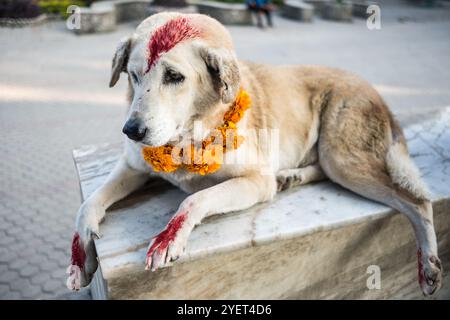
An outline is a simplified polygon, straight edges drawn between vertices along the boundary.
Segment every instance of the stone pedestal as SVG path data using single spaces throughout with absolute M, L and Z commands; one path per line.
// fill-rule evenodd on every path
M 252 25 L 252 18 L 250 13 L 244 4 L 226 3 L 217 2 L 211 1 L 200 1 L 196 3 L 196 5 L 199 13 L 205 14 L 210 16 L 216 19 L 222 23 L 228 25 Z
M 106 7 L 102 8 L 80 8 L 80 29 L 74 29 L 75 33 L 79 34 L 101 32 L 113 31 L 116 27 L 116 15 L 115 11 L 113 7 Z
M 367 8 L 371 5 L 376 5 L 377 3 L 373 1 L 353 1 L 353 16 L 356 17 L 360 18 L 364 18 L 366 19 L 369 15 L 367 12 Z
M 210 299 L 335 298 L 354 299 L 423 298 L 417 282 L 417 267 L 415 241 L 411 225 L 406 217 L 381 204 L 363 198 L 328 181 L 295 188 L 278 194 L 272 202 L 260 204 L 244 211 L 215 216 L 206 220 L 191 233 L 185 254 L 171 266 L 153 272 L 143 270 L 148 241 L 163 229 L 181 202 L 187 195 L 162 180 L 153 180 L 147 186 L 112 207 L 100 227 L 101 239 L 95 241 L 100 266 L 91 287 L 93 299 Z M 410 152 L 431 192 L 440 256 L 445 270 L 449 269 L 450 251 L 450 108 L 432 121 L 412 126 L 405 130 Z M 84 147 L 73 152 L 79 174 L 83 200 L 102 183 L 116 162 L 121 151 L 121 144 Z M 381 289 L 367 289 L 368 269 L 372 265 L 381 271 Z M 450 276 L 444 272 L 443 288 L 434 298 L 450 299 Z
M 186 14 L 191 13 L 197 13 L 197 7 L 193 5 L 191 5 L 180 7 L 169 7 L 153 5 L 150 5 L 147 9 L 147 14 L 148 16 L 162 12 L 171 11 L 178 12 Z
M 334 0 L 304 0 L 302 1 L 313 6 L 316 13 L 318 13 L 322 12 L 323 8 L 324 8 L 325 4 L 331 1 L 336 1 Z
M 73 31 L 78 34 L 113 31 L 116 27 L 117 23 L 145 19 L 148 15 L 147 11 L 151 0 L 110 0 L 108 1 L 100 1 L 92 3 L 90 7 L 86 8 L 81 8 L 80 16 L 81 18 L 80 29 L 74 29 Z
M 351 22 L 352 20 L 352 3 L 350 2 L 345 2 L 339 3 L 332 1 L 334 2 L 328 2 L 324 5 L 321 13 L 323 19 L 338 21 Z
M 313 6 L 302 1 L 297 1 L 291 0 L 289 1 L 285 1 L 282 7 L 282 13 L 285 17 L 296 20 L 304 22 L 312 22 L 314 14 L 314 8 Z
M 150 5 L 150 1 L 128 0 L 121 0 L 115 2 L 116 17 L 117 23 L 120 23 L 134 20 L 139 21 L 144 19 L 148 17 L 147 10 Z

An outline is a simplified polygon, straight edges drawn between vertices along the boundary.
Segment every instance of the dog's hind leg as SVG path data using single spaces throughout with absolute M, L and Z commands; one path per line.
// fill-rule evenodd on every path
M 277 180 L 277 192 L 284 190 L 297 186 L 306 184 L 312 182 L 318 181 L 326 179 L 326 177 L 323 172 L 319 164 L 318 163 L 304 167 L 291 169 L 284 169 L 279 171 L 276 176 Z
M 386 158 L 386 163 L 389 175 L 392 181 L 394 190 L 392 206 L 407 216 L 413 225 L 416 237 L 416 243 L 418 250 L 418 273 L 420 285 L 425 295 L 431 295 L 441 286 L 442 276 L 442 266 L 438 254 L 437 242 L 433 219 L 433 210 L 431 202 L 428 198 L 428 192 L 425 186 L 421 180 L 419 171 L 410 158 L 405 144 L 399 141 L 390 146 Z
M 427 196 L 426 189 L 421 181 L 417 168 L 409 157 L 405 141 L 401 130 L 393 119 L 386 107 L 369 104 L 365 107 L 357 108 L 348 104 L 343 109 L 343 105 L 331 106 L 331 110 L 327 110 L 324 115 L 326 121 L 323 127 L 319 141 L 319 160 L 322 168 L 330 179 L 360 195 L 383 203 L 405 214 L 411 222 L 415 232 L 418 256 L 418 265 L 419 283 L 424 295 L 431 295 L 441 286 L 442 268 L 438 255 L 437 244 L 433 221 L 433 213 L 431 203 Z

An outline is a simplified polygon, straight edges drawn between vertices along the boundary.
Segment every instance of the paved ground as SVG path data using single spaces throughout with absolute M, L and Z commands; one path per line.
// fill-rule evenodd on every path
M 74 227 L 75 214 L 80 203 L 78 184 L 70 150 L 78 146 L 121 139 L 121 129 L 125 106 L 124 94 L 125 84 L 123 78 L 115 89 L 108 89 L 110 58 L 119 39 L 131 32 L 133 25 L 123 25 L 113 33 L 98 35 L 76 36 L 65 30 L 63 23 L 52 23 L 37 27 L 20 29 L 0 29 L 0 299 L 37 298 L 50 298 L 65 293 L 65 268 L 69 262 L 69 246 Z M 353 24 L 329 22 L 318 19 L 312 24 L 302 24 L 276 17 L 276 29 L 262 31 L 249 27 L 231 27 L 239 56 L 244 59 L 280 64 L 293 63 L 312 63 L 341 67 L 358 73 L 376 85 L 403 124 L 417 121 L 434 114 L 442 107 L 450 105 L 450 11 L 448 7 L 438 10 L 408 8 L 382 2 L 382 30 L 369 32 L 363 20 L 356 20 Z

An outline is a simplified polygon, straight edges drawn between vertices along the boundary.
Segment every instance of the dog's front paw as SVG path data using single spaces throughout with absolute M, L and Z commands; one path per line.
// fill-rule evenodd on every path
M 67 269 L 66 272 L 69 275 L 67 279 L 66 285 L 68 289 L 73 291 L 77 291 L 81 289 L 81 270 L 79 266 L 71 264 Z
M 72 247 L 71 264 L 65 273 L 69 274 L 66 284 L 69 290 L 78 291 L 81 287 L 85 287 L 90 283 L 98 265 L 94 242 L 92 238 L 83 240 L 82 239 L 77 231 L 74 235 L 72 242 Z
M 442 265 L 440 260 L 436 255 L 428 256 L 422 255 L 419 250 L 418 257 L 418 269 L 419 283 L 423 293 L 425 296 L 429 296 L 433 294 L 438 291 L 441 286 L 442 280 L 442 271 L 443 273 Z
M 99 237 L 98 226 L 98 217 L 99 213 L 94 208 L 83 205 L 80 209 L 77 218 L 77 232 L 73 235 L 72 246 L 71 264 L 66 271 L 69 275 L 66 284 L 70 290 L 78 290 L 82 287 L 86 286 L 90 283 L 98 265 L 97 256 L 94 243 L 94 239 Z
M 146 258 L 146 270 L 150 269 L 154 271 L 169 264 L 171 261 L 175 261 L 184 251 L 191 228 L 186 223 L 186 214 L 176 214 L 170 221 L 163 231 L 152 239 L 150 243 Z

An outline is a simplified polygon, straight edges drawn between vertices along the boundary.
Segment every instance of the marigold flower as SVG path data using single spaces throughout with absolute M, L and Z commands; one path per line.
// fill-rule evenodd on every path
M 155 172 L 165 172 L 170 173 L 182 167 L 193 173 L 203 175 L 212 173 L 218 170 L 223 162 L 223 153 L 228 151 L 227 147 L 231 146 L 233 150 L 239 148 L 244 140 L 243 136 L 238 135 L 236 123 L 242 119 L 246 110 L 251 106 L 251 99 L 247 92 L 241 88 L 233 104 L 223 117 L 223 125 L 216 129 L 222 134 L 222 141 L 216 141 L 216 138 L 213 134 L 201 142 L 201 147 L 197 147 L 192 143 L 189 147 L 173 149 L 175 147 L 169 144 L 159 147 L 146 147 L 142 148 L 142 154 L 145 161 L 150 164 Z M 174 152 L 183 157 L 188 157 L 187 162 L 185 158 L 182 164 L 178 164 L 173 161 L 173 154 Z M 219 152 L 221 147 L 223 152 Z

